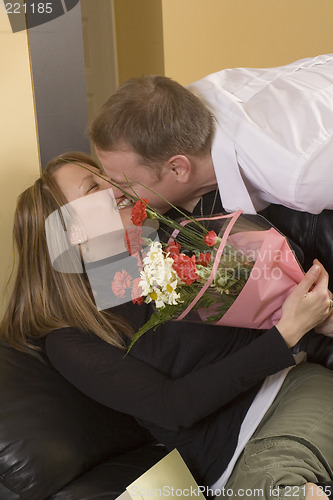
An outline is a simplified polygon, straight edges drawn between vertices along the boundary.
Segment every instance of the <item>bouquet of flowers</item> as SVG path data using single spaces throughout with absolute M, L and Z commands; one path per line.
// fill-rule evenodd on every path
M 292 289 L 303 278 L 303 272 L 285 238 L 260 216 L 244 216 L 241 211 L 225 215 L 219 214 L 198 219 L 188 218 L 181 221 L 175 221 L 157 213 L 149 207 L 147 200 L 138 200 L 133 207 L 132 221 L 139 229 L 146 218 L 158 218 L 169 236 L 167 242 L 145 240 L 146 248 L 141 253 L 136 249 L 140 270 L 140 278 L 136 280 L 136 297 L 132 300 L 137 303 L 153 303 L 156 309 L 149 320 L 134 336 L 130 348 L 143 333 L 170 320 L 182 320 L 199 321 L 220 325 L 254 328 L 271 328 L 280 318 L 282 304 Z
M 240 210 L 232 214 L 216 214 L 208 217 L 192 218 L 177 209 L 182 220 L 174 220 L 158 212 L 148 205 L 148 201 L 126 191 L 125 196 L 135 202 L 132 212 L 133 226 L 123 229 L 113 191 L 109 189 L 77 200 L 61 208 L 62 214 L 54 213 L 48 218 L 46 226 L 50 256 L 54 266 L 62 272 L 86 272 L 98 309 L 103 310 L 131 300 L 136 304 L 152 303 L 155 310 L 148 321 L 135 333 L 130 348 L 142 334 L 170 320 L 183 320 L 198 321 L 212 324 L 261 329 L 270 328 L 280 320 L 282 304 L 289 293 L 302 279 L 303 272 L 285 238 L 261 216 L 243 215 Z M 159 234 L 145 223 L 150 219 L 158 220 L 160 226 Z M 58 235 L 63 230 L 63 238 L 52 238 L 53 233 Z

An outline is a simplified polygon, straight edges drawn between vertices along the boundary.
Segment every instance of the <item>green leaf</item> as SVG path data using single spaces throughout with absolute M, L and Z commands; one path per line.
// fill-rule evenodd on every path
M 196 297 L 202 285 L 195 284 L 191 284 L 193 285 L 180 287 L 180 302 L 176 305 L 166 305 L 165 307 L 154 312 L 150 318 L 134 335 L 127 351 L 127 354 L 135 343 L 143 334 L 152 329 L 154 330 L 161 325 L 169 321 L 178 317 Z M 221 303 L 217 310 L 218 312 L 206 319 L 205 322 L 215 322 L 219 320 L 232 304 L 236 298 L 225 294 L 211 293 L 205 293 L 198 301 L 193 308 L 193 311 L 203 308 L 208 309 L 217 304 Z
M 178 317 L 181 313 L 183 309 L 183 303 L 175 306 L 169 306 L 167 305 L 162 309 L 155 311 L 147 322 L 135 333 L 133 337 L 130 345 L 126 353 L 128 353 L 135 343 L 143 334 L 152 329 L 156 330 L 157 327 L 161 325 L 174 318 Z

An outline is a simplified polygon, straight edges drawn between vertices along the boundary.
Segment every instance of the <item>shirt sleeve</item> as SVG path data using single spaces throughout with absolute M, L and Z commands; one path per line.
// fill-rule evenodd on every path
M 244 347 L 222 359 L 175 379 L 171 378 L 129 354 L 101 340 L 96 335 L 71 328 L 54 330 L 47 335 L 45 345 L 47 354 L 54 367 L 70 382 L 86 395 L 107 406 L 167 429 L 173 430 L 188 427 L 227 404 L 243 392 L 268 376 L 294 364 L 294 359 L 285 342 L 276 328 L 269 330 Z
M 217 124 L 212 149 L 212 157 L 224 207 L 230 213 L 241 207 L 246 213 L 254 213 L 265 208 L 269 203 L 282 204 L 289 208 L 317 214 L 326 209 L 333 209 L 333 183 L 331 171 L 333 148 L 332 111 L 333 103 L 333 56 L 329 54 L 295 62 L 279 68 L 233 68 L 209 75 L 191 85 L 190 90 L 202 97 L 214 114 Z

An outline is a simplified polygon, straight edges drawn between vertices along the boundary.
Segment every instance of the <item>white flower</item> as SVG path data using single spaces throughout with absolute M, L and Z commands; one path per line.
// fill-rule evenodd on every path
M 143 269 L 140 274 L 141 278 L 140 285 L 142 289 L 142 295 L 146 297 L 145 302 L 148 303 L 154 300 L 157 308 L 163 308 L 165 304 L 176 305 L 180 295 L 176 290 L 178 285 L 181 283 L 176 272 L 173 268 L 173 259 L 164 255 L 161 244 L 158 242 L 153 242 L 146 256 L 143 260 Z

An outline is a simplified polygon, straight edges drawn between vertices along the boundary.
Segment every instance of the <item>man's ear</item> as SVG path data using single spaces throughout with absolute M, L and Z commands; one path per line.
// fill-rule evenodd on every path
M 175 155 L 168 160 L 168 166 L 169 170 L 175 177 L 176 181 L 182 183 L 186 183 L 189 181 L 191 173 L 191 163 L 188 157 L 184 155 Z

